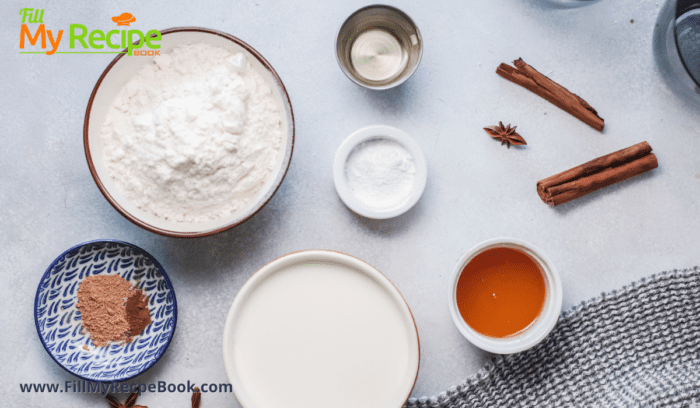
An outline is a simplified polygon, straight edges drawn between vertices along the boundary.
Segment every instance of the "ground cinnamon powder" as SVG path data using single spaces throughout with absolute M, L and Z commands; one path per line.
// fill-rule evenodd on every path
M 127 320 L 129 324 L 129 336 L 132 337 L 142 334 L 144 329 L 151 323 L 150 311 L 148 307 L 148 297 L 139 289 L 134 291 L 134 294 L 129 297 L 126 302 L 125 308 Z
M 79 287 L 77 307 L 81 313 L 84 329 L 84 333 L 88 331 L 93 342 L 98 347 L 108 346 L 110 342 L 120 342 L 124 344 L 130 342 L 134 336 L 142 333 L 146 326 L 151 323 L 150 312 L 148 308 L 148 297 L 140 290 L 134 289 L 130 283 L 117 275 L 96 275 L 85 278 Z

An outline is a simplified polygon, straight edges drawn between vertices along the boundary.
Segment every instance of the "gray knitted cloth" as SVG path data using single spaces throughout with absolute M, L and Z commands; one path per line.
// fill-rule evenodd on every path
M 604 294 L 563 313 L 554 329 L 544 341 L 532 349 L 518 354 L 496 358 L 474 376 L 436 397 L 411 399 L 406 404 L 406 408 L 540 407 L 700 407 L 700 267 L 666 272 L 643 279 L 619 290 Z

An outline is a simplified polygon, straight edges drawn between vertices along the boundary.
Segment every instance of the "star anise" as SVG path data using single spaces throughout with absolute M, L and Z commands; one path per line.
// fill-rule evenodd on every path
M 194 387 L 195 391 L 192 396 L 191 399 L 192 404 L 192 408 L 200 408 L 201 398 L 201 393 L 199 387 Z
M 138 393 L 131 393 L 127 398 L 124 404 L 119 403 L 118 399 L 111 395 L 107 395 L 106 398 L 109 402 L 111 408 L 147 408 L 149 407 L 139 405 L 135 405 L 136 400 L 138 397 Z
M 511 144 L 518 145 L 527 145 L 526 141 L 519 134 L 515 132 L 516 126 L 511 128 L 510 123 L 508 126 L 504 126 L 500 120 L 498 126 L 485 127 L 484 130 L 493 138 L 502 141 L 501 145 L 507 144 L 508 149 Z

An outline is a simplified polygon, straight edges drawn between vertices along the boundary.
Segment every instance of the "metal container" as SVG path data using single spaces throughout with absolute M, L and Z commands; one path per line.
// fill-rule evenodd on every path
M 653 47 L 655 59 L 661 76 L 673 91 L 695 106 L 700 105 L 700 0 L 667 0 L 662 8 L 654 29 L 653 38 Z
M 397 8 L 384 5 L 371 5 L 358 10 L 348 17 L 339 30 L 336 43 L 336 56 L 339 64 L 345 75 L 358 85 L 375 90 L 389 89 L 402 83 L 414 73 L 420 62 L 422 54 L 422 40 L 419 30 L 409 16 Z
M 541 3 L 550 7 L 562 9 L 575 8 L 591 5 L 600 1 L 601 0 L 542 0 Z

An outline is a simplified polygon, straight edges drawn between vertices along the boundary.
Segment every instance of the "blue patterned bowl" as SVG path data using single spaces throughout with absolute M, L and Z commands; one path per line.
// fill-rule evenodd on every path
M 123 381 L 141 374 L 157 362 L 167 349 L 173 336 L 177 320 L 177 305 L 173 287 L 163 268 L 150 254 L 134 245 L 125 242 L 110 240 L 100 240 L 83 243 L 67 250 L 51 263 L 41 279 L 35 299 L 35 321 L 38 334 L 46 350 L 59 365 L 69 372 L 83 379 L 102 382 Z M 111 344 L 107 347 L 95 347 L 88 334 L 84 334 L 80 311 L 76 308 L 78 284 L 88 275 L 119 275 L 148 295 L 152 322 L 141 335 L 134 337 L 132 342 L 125 345 Z

